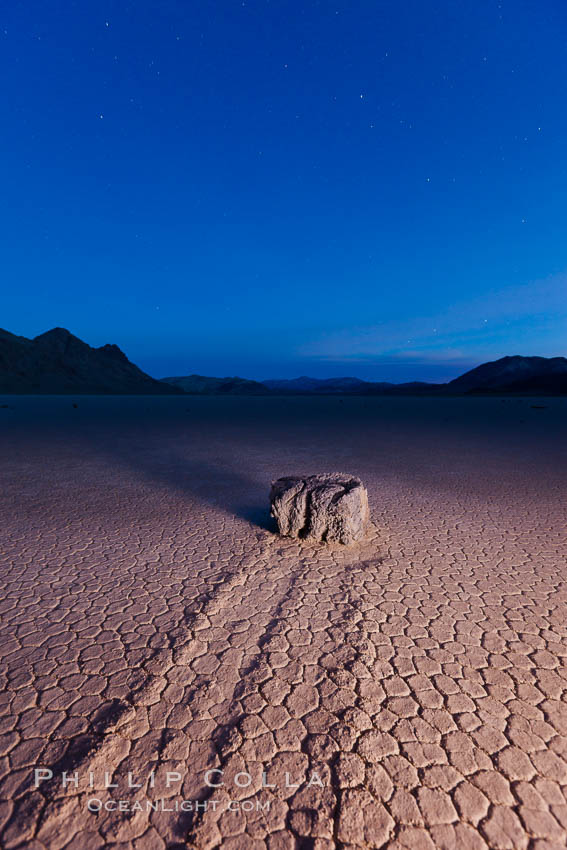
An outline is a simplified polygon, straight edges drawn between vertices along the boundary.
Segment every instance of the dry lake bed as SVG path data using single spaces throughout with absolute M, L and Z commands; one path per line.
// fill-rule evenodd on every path
M 0 844 L 4 848 L 93 850 L 97 849 L 224 848 L 259 850 L 358 848 L 549 850 L 567 846 L 567 398 L 383 398 L 0 397 L 0 566 L 2 579 L 0 653 Z M 372 525 L 367 539 L 351 547 L 316 546 L 277 537 L 267 513 L 270 481 L 278 476 L 331 471 L 357 475 L 368 488 Z

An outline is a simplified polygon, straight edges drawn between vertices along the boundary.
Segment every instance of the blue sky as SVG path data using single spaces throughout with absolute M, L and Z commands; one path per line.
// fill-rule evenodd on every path
M 62 325 L 93 345 L 115 342 L 150 374 L 239 374 L 253 378 L 344 375 L 391 380 L 450 378 L 481 361 L 512 353 L 566 355 L 567 303 L 567 6 L 558 0 L 453 0 L 392 2 L 306 3 L 258 0 L 205 2 L 38 2 L 7 3 L 0 14 L 2 241 L 1 326 L 28 337 Z

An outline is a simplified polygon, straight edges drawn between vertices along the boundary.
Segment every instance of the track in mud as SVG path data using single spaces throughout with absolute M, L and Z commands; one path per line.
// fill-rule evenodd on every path
M 519 848 L 547 850 L 567 842 L 567 671 L 564 515 L 559 462 L 545 480 L 533 478 L 533 463 L 495 440 L 492 470 L 463 455 L 458 478 L 440 482 L 439 471 L 419 444 L 409 462 L 420 484 L 390 472 L 383 457 L 380 473 L 373 473 L 363 429 L 350 457 L 357 472 L 364 464 L 375 524 L 367 541 L 353 549 L 319 548 L 280 539 L 237 508 L 240 501 L 257 502 L 257 493 L 241 471 L 198 483 L 189 491 L 183 489 L 178 457 L 184 452 L 197 456 L 190 470 L 205 468 L 204 457 L 218 454 L 214 435 L 182 426 L 177 452 L 159 451 L 161 428 L 133 439 L 130 425 L 117 435 L 132 442 L 131 458 L 117 467 L 115 451 L 72 434 L 65 440 L 15 434 L 3 460 L 7 497 L 2 514 L 3 558 L 0 820 L 4 847 L 149 850 L 156 848 L 390 848 Z M 170 811 L 87 811 L 91 797 L 126 801 L 163 799 Z M 250 469 L 258 452 L 245 421 L 238 449 Z M 33 768 L 51 767 L 55 778 L 33 788 Z M 198 813 L 174 809 L 176 799 L 208 803 Z M 134 460 L 144 450 L 150 457 L 152 477 L 136 470 Z M 337 449 L 321 440 L 315 461 L 320 467 Z M 286 457 L 300 450 L 282 439 L 282 454 L 270 461 L 282 469 Z M 62 771 L 79 776 L 79 787 L 61 788 Z M 224 786 L 208 788 L 204 779 L 207 770 Z M 261 467 L 256 477 L 268 481 L 272 470 Z M 103 789 L 105 771 L 118 788 Z M 180 776 L 167 787 L 167 772 Z M 140 787 L 128 788 L 128 773 Z

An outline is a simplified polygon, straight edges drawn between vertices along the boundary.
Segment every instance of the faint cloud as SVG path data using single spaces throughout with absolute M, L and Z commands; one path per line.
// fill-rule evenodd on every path
M 567 274 L 558 274 L 526 284 L 504 287 L 473 298 L 456 297 L 444 311 L 409 317 L 405 320 L 386 320 L 378 324 L 345 328 L 323 334 L 303 344 L 297 352 L 300 356 L 318 361 L 361 363 L 377 363 L 398 362 L 463 364 L 518 353 L 550 356 L 564 353 L 567 327 Z

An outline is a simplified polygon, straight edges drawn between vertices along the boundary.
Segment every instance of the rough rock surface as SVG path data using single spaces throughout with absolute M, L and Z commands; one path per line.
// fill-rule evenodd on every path
M 367 491 L 359 478 L 341 473 L 326 473 L 303 477 L 282 477 L 272 483 L 270 495 L 271 513 L 278 523 L 279 530 L 282 535 L 316 542 L 339 543 L 347 545 L 364 538 L 369 516 Z

